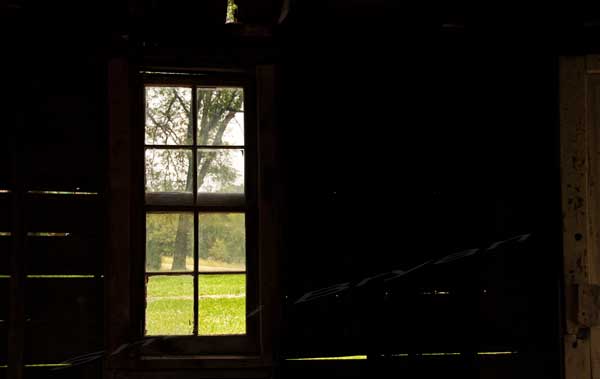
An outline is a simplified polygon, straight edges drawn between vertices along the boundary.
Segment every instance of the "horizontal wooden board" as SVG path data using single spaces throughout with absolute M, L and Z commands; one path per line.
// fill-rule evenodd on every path
M 8 328 L 5 324 L 6 323 L 1 323 L 0 326 L 0 366 L 2 365 L 6 365 L 6 364 L 8 360 Z M 0 376 L 1 378 L 1 373 Z
M 69 322 L 31 322 L 26 326 L 25 341 L 25 360 L 27 363 L 50 362 L 59 362 L 75 358 L 82 355 L 102 350 L 103 346 L 102 330 L 101 323 L 96 322 L 92 323 L 88 320 L 69 320 Z
M 4 300 L 0 302 L 0 320 L 4 320 L 3 326 L 5 325 L 9 317 L 9 304 L 10 296 L 9 298 L 10 278 L 0 278 L 0 299 Z
M 440 293 L 430 288 L 411 288 L 393 291 L 366 289 L 361 294 L 358 290 L 313 300 L 298 304 L 288 303 L 285 314 L 284 344 L 286 349 L 309 352 L 333 353 L 369 351 L 441 352 L 472 351 L 512 351 L 525 345 L 530 337 L 529 333 L 533 321 L 528 311 L 527 297 L 518 292 L 505 292 L 488 288 L 485 293 L 480 289 L 448 286 Z
M 10 150 L 3 146 L 0 150 L 0 189 L 8 189 L 11 187 L 10 182 L 10 173 L 12 165 L 12 161 L 10 155 Z
M 101 379 L 103 376 L 101 363 L 99 361 L 95 361 L 86 364 L 68 367 L 25 367 L 25 378 L 30 379 Z
M 12 244 L 11 242 L 12 238 L 11 236 L 0 236 L 0 275 L 8 275 L 10 271 L 10 260 Z
M 56 362 L 102 349 L 103 333 L 103 314 L 102 281 L 94 279 L 28 279 L 26 285 L 26 318 L 25 357 L 27 363 L 46 362 Z
M 279 370 L 281 377 L 292 379 L 316 376 L 322 377 L 371 378 L 387 377 L 431 379 L 448 378 L 476 378 L 481 379 L 528 378 L 522 360 L 517 356 L 503 356 L 493 359 L 486 357 L 478 357 L 471 361 L 459 356 L 396 357 L 386 358 L 369 356 L 367 360 L 327 360 L 323 361 L 315 360 L 291 360 L 283 361 Z
M 98 236 L 82 235 L 74 232 L 66 236 L 57 236 L 53 237 L 45 236 L 29 237 L 27 245 L 27 260 L 26 265 L 28 274 L 100 274 L 104 272 L 102 254 L 103 250 L 101 241 Z
M 11 221 L 10 223 L 12 210 L 11 203 L 11 195 L 4 193 L 0 193 L 0 232 L 11 232 Z
M 29 195 L 27 202 L 26 220 L 28 232 L 72 232 L 80 235 L 97 236 L 101 235 L 105 212 L 102 207 L 102 203 L 97 195 Z
M 91 141 L 80 141 L 76 143 L 52 144 L 48 143 L 32 146 L 27 155 L 25 165 L 25 174 L 24 181 L 27 189 L 46 190 L 53 189 L 66 191 L 80 189 L 86 191 L 98 191 L 102 186 L 104 178 L 102 174 L 102 161 L 98 146 Z
M 86 318 L 103 317 L 98 313 L 102 310 L 103 298 L 103 284 L 102 279 L 92 278 L 28 278 L 26 282 L 26 314 L 32 321 L 67 320 L 76 320 Z

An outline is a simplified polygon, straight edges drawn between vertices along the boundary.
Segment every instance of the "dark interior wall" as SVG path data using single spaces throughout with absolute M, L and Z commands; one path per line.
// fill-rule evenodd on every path
M 440 27 L 440 19 L 428 12 L 412 13 L 413 19 L 395 7 L 330 10 L 324 5 L 317 16 L 307 8 L 297 13 L 284 52 L 285 124 L 283 144 L 286 158 L 289 192 L 289 217 L 287 225 L 284 286 L 287 296 L 282 354 L 290 357 L 307 356 L 369 354 L 369 362 L 383 354 L 457 352 L 519 351 L 503 361 L 511 376 L 545 372 L 543 376 L 554 377 L 559 374 L 558 313 L 560 260 L 559 193 L 557 118 L 557 58 L 560 48 L 549 38 L 536 45 L 529 43 L 536 38 L 525 17 L 513 19 L 524 34 L 499 34 L 500 17 L 481 18 L 463 27 Z M 396 269 L 406 270 L 425 261 L 465 249 L 486 248 L 496 241 L 531 232 L 527 243 L 445 265 L 425 267 L 391 283 L 375 280 L 356 289 L 363 278 Z M 434 364 L 389 360 L 377 367 L 412 369 L 437 375 L 452 368 L 469 377 L 481 377 L 489 360 L 449 357 Z M 346 282 L 353 288 L 306 302 L 296 303 L 307 292 Z M 434 289 L 452 293 L 444 299 L 426 300 L 414 294 Z
M 467 11 L 457 8 L 409 12 L 380 2 L 313 2 L 293 3 L 288 21 L 275 30 L 281 73 L 282 99 L 278 99 L 287 204 L 283 256 L 284 321 L 278 353 L 281 377 L 301 376 L 329 368 L 283 361 L 287 357 L 369 354 L 368 363 L 354 362 L 342 367 L 348 376 L 369 375 L 386 371 L 409 374 L 419 371 L 422 377 L 454 372 L 469 377 L 532 376 L 557 378 L 559 371 L 559 318 L 560 228 L 557 119 L 557 56 L 566 50 L 581 52 L 586 38 L 569 39 L 580 31 L 567 11 L 563 21 L 549 28 L 552 18 L 533 26 L 530 15 Z M 7 50 L 4 73 L 8 86 L 5 108 L 8 146 L 18 145 L 16 168 L 27 178 L 27 189 L 68 190 L 81 189 L 99 193 L 99 200 L 60 209 L 75 213 L 67 229 L 106 221 L 103 193 L 106 186 L 107 135 L 106 62 L 124 44 L 122 36 L 141 37 L 140 18 L 129 17 L 127 7 L 119 4 L 64 4 L 60 9 L 41 2 L 3 14 Z M 61 283 L 36 284 L 26 287 L 34 325 L 47 338 L 42 342 L 26 331 L 26 346 L 37 346 L 36 359 L 24 363 L 51 363 L 103 349 L 102 282 L 94 279 L 73 287 L 80 291 L 55 299 Z M 342 282 L 354 287 L 366 277 L 393 270 L 406 270 L 430 259 L 471 248 L 481 248 L 477 255 L 445 265 L 430 265 L 393 281 L 374 280 L 357 288 L 294 305 L 305 293 Z M 85 251 L 87 259 L 70 266 L 70 273 L 102 275 L 104 235 L 99 234 L 82 236 L 77 245 L 59 251 Z M 52 373 L 44 368 L 28 369 L 26 377 L 98 377 L 101 368 L 97 364 Z M 525 234 L 532 234 L 523 244 L 509 244 L 489 255 L 482 252 L 494 242 Z M 484 351 L 515 351 L 519 354 L 484 361 L 473 354 Z M 16 158 L 6 150 L 0 168 L 0 185 Z M 51 306 L 56 301 L 71 309 L 73 318 L 65 318 Z M 70 325 L 74 342 L 50 333 Z M 430 361 L 419 353 L 463 353 Z M 390 358 L 388 354 L 410 354 L 409 360 Z M 436 290 L 452 294 L 436 296 L 421 295 Z M 57 203 L 42 199 L 49 213 Z M 57 226 L 46 217 L 45 228 Z M 50 252 L 52 246 L 41 246 L 40 252 Z M 168 31 L 144 31 L 159 36 Z M 515 28 L 502 34 L 507 24 Z

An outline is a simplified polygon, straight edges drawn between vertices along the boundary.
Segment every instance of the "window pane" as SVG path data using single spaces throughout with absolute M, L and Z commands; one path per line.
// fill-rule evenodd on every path
M 146 289 L 146 335 L 189 335 L 193 334 L 194 315 L 193 310 L 193 276 L 185 275 L 187 276 L 154 276 L 148 277 Z
M 202 272 L 213 271 L 241 271 L 245 270 L 246 262 L 245 218 L 244 213 L 204 213 L 199 215 L 199 270 Z
M 231 145 L 244 146 L 244 128 L 243 105 L 244 97 L 242 88 L 202 88 L 197 90 L 198 128 L 198 134 L 197 143 L 200 145 Z
M 146 87 L 146 110 L 145 133 L 145 144 L 177 145 L 186 144 L 191 145 L 192 141 L 193 130 L 191 118 L 191 88 L 171 87 Z
M 191 192 L 193 187 L 192 152 L 188 150 L 147 149 L 145 156 L 145 176 L 146 192 Z
M 234 275 L 225 275 L 199 275 L 199 335 L 238 334 L 246 334 L 246 327 L 245 317 L 246 311 L 246 274 Z
M 146 216 L 146 272 L 170 272 L 193 271 L 193 215 L 190 213 L 148 213 Z
M 197 154 L 198 158 L 198 193 L 244 193 L 244 150 L 212 150 L 200 149 Z

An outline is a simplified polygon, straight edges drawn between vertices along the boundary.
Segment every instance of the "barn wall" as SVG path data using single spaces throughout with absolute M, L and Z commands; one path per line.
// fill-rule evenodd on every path
M 369 7 L 364 1 L 290 2 L 288 19 L 274 29 L 274 55 L 259 37 L 247 43 L 260 57 L 239 46 L 234 59 L 277 61 L 281 69 L 280 119 L 283 183 L 286 194 L 282 276 L 283 325 L 278 339 L 276 377 L 290 378 L 322 373 L 358 377 L 395 373 L 425 377 L 451 373 L 467 377 L 556 377 L 560 376 L 561 242 L 558 158 L 557 57 L 567 51 L 585 51 L 590 32 L 579 35 L 579 16 L 566 12 L 556 28 L 547 21 L 532 25 L 531 15 L 489 14 L 481 10 L 447 9 L 409 11 L 377 2 Z M 148 39 L 181 49 L 186 57 L 217 56 L 232 60 L 230 45 L 199 48 L 212 34 L 182 38 L 167 27 L 150 24 L 160 15 L 134 0 L 128 4 L 91 2 L 85 6 L 66 3 L 59 8 L 38 2 L 16 2 L 2 15 L 8 39 L 4 63 L 6 138 L 0 151 L 0 191 L 0 226 L 0 296 L 8 300 L 0 308 L 0 336 L 0 367 L 10 358 L 30 368 L 1 367 L 0 377 L 99 378 L 102 373 L 100 360 L 59 370 L 31 365 L 52 364 L 105 349 L 105 304 L 103 276 L 106 272 L 107 98 L 107 67 L 109 59 Z M 338 355 L 366 355 L 368 360 L 314 362 L 287 359 Z M 273 7 L 265 2 L 262 13 L 242 13 L 248 22 L 273 23 Z M 473 255 L 443 264 L 420 265 L 467 249 Z M 340 284 L 330 295 L 296 302 L 309 292 Z M 514 21 L 512 32 L 501 35 L 507 16 Z M 31 191 L 88 192 L 84 195 L 26 192 Z M 70 233 L 66 236 L 26 235 L 32 232 Z M 31 275 L 78 275 L 70 278 L 25 277 Z M 493 248 L 493 243 L 527 235 Z M 398 272 L 419 267 L 403 276 Z M 172 372 L 173 378 L 190 372 Z

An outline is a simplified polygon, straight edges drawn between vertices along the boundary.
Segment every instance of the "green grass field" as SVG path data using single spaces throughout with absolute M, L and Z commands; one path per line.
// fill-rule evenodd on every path
M 234 275 L 204 275 L 199 277 L 199 335 L 245 334 L 245 274 L 236 274 Z M 158 276 L 150 277 L 147 286 L 146 329 L 148 335 L 192 335 L 193 323 L 193 276 L 187 276 Z

